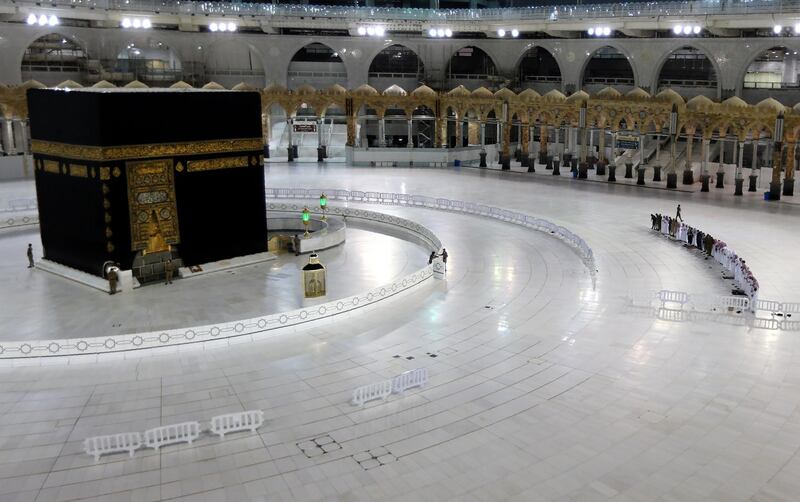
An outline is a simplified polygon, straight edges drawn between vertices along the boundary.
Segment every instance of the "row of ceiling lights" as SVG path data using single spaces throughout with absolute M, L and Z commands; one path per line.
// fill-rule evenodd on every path
M 446 38 L 452 37 L 453 33 L 451 29 L 447 28 L 430 28 L 428 31 L 428 35 L 431 37 L 437 38 L 448 37 Z
M 357 33 L 361 36 L 368 36 L 383 37 L 385 34 L 385 28 L 382 26 L 369 25 L 371 26 L 359 26 L 357 29 Z
M 54 15 L 50 15 L 48 16 L 44 14 L 38 15 L 32 13 L 27 16 L 26 21 L 28 25 L 51 26 L 55 26 L 61 23 L 58 17 Z
M 773 27 L 773 33 L 777 35 L 783 34 L 784 28 L 782 25 L 776 25 L 774 26 Z M 794 34 L 796 35 L 800 35 L 800 23 L 794 25 L 793 30 Z
M 226 22 L 228 23 L 222 22 L 217 23 L 213 21 L 209 26 L 209 30 L 213 32 L 235 32 L 238 28 L 236 24 L 232 22 Z
M 26 20 L 28 25 L 53 26 L 60 24 L 59 18 L 54 15 L 38 14 L 30 13 Z M 153 27 L 149 18 L 129 18 L 125 17 L 121 21 L 122 28 L 147 29 Z M 699 35 L 703 28 L 696 24 L 689 24 L 683 25 L 679 24 L 674 26 L 672 30 L 675 35 Z M 356 30 L 360 36 L 370 36 L 383 37 L 386 29 L 382 26 L 361 26 Z M 209 26 L 209 30 L 213 32 L 235 32 L 238 28 L 234 22 L 212 22 Z M 586 34 L 597 37 L 610 36 L 612 32 L 611 28 L 607 26 L 589 27 Z M 453 33 L 450 28 L 429 28 L 428 35 L 435 38 L 452 37 Z M 497 29 L 497 37 L 504 38 L 507 34 L 516 39 L 520 33 L 518 29 L 514 28 L 509 31 L 502 29 Z M 773 34 L 778 35 L 783 33 L 784 29 L 783 25 L 773 25 Z M 793 30 L 795 35 L 800 35 L 800 23 L 794 25 Z
M 689 34 L 699 35 L 702 30 L 701 26 L 697 25 L 688 24 L 686 25 L 682 25 L 678 24 L 673 27 L 673 33 L 676 35 L 691 35 Z
M 596 27 L 590 27 L 587 31 L 588 35 L 597 37 L 608 36 L 611 34 L 611 28 L 607 26 L 598 26 Z
M 121 20 L 121 27 L 128 29 L 132 28 L 135 29 L 149 29 L 153 26 L 149 18 L 128 18 L 126 17 Z
M 506 34 L 510 34 L 511 36 L 515 38 L 519 36 L 519 30 L 515 28 L 507 32 L 507 30 L 503 29 L 498 29 L 497 32 L 498 37 L 502 38 L 506 36 Z

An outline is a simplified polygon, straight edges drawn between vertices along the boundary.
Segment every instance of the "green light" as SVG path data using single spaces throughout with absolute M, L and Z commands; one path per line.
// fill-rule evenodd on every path
M 323 194 L 322 194 L 319 201 L 321 207 L 326 207 L 327 203 L 327 197 Z
M 305 222 L 308 222 L 310 218 L 310 214 L 308 212 L 304 211 L 302 216 L 302 220 Z

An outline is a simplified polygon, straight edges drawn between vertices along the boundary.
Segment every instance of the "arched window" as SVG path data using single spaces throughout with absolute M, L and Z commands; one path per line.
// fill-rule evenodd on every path
M 307 84 L 319 89 L 323 89 L 335 84 L 347 86 L 348 81 L 347 71 L 342 59 L 337 51 L 321 43 L 313 43 L 301 48 L 293 57 L 288 68 L 288 89 L 294 89 L 302 85 Z
M 39 38 L 29 45 L 23 56 L 21 68 L 22 80 L 36 80 L 48 86 L 54 86 L 66 80 L 72 80 L 86 86 L 99 81 L 101 69 L 99 61 L 90 61 L 88 55 L 84 49 L 71 39 L 56 33 L 52 33 Z

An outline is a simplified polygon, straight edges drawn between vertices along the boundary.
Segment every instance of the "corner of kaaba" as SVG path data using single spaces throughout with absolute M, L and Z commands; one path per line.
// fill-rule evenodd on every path
M 147 282 L 144 271 L 172 259 L 180 266 L 191 266 L 267 251 L 267 229 L 264 193 L 263 153 L 259 93 L 242 91 L 132 90 L 58 90 L 32 89 L 28 91 L 31 139 L 44 259 L 102 277 L 109 262 L 130 270 L 143 282 Z

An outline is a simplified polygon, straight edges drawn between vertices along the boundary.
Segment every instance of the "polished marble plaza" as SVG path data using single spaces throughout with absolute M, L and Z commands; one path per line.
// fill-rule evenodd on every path
M 584 238 L 594 250 L 599 274 L 594 289 L 586 267 L 571 248 L 544 233 L 480 217 L 419 208 L 363 205 L 419 222 L 439 236 L 450 254 L 447 277 L 360 314 L 265 340 L 218 350 L 126 360 L 103 358 L 94 363 L 16 367 L 0 364 L 0 500 L 64 500 L 619 500 L 796 500 L 800 491 L 800 364 L 795 333 L 702 321 L 672 322 L 631 310 L 628 299 L 634 292 L 675 289 L 698 295 L 727 294 L 731 285 L 710 262 L 649 230 L 651 211 L 671 214 L 680 202 L 685 220 L 720 237 L 745 258 L 761 284 L 761 298 L 799 302 L 797 206 L 718 194 L 680 193 L 478 170 L 413 169 L 271 164 L 266 171 L 267 187 L 341 188 L 445 197 L 513 209 L 561 224 Z M 257 434 L 237 433 L 223 439 L 204 435 L 193 444 L 102 457 L 98 463 L 81 451 L 86 436 L 145 429 L 245 409 L 264 409 L 267 421 Z M 333 260 L 360 287 L 426 264 L 426 252 L 413 244 L 365 231 L 352 237 Z M 16 340 L 19 322 L 34 336 L 40 319 L 22 320 L 25 312 L 44 315 L 46 303 L 67 294 L 45 279 L 23 279 L 24 259 L 19 243 L 32 233 L 1 233 L 3 298 L 18 295 L 37 305 L 26 312 L 20 298 L 12 314 L 3 309 L 2 336 Z M 175 288 L 178 320 L 191 319 L 190 309 L 233 316 L 240 312 L 230 297 L 280 288 L 280 280 L 244 285 L 241 276 L 209 276 L 206 292 Z M 424 365 L 431 374 L 428 386 L 358 408 L 348 404 L 353 388 Z M 299 446 L 313 439 L 340 447 L 311 457 Z M 32 186 L 15 182 L 0 189 L 0 196 L 31 196 Z M 146 323 L 162 322 L 174 314 L 166 307 L 152 310 Z M 281 299 L 266 292 L 244 310 Z M 125 309 L 133 308 L 135 298 L 120 296 Z M 65 327 L 44 328 L 57 336 Z M 287 256 L 286 268 L 299 266 Z

